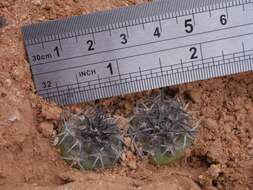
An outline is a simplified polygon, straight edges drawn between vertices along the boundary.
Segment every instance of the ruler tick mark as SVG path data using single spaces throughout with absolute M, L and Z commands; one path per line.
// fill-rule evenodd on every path
M 177 15 L 175 18 L 176 22 L 176 24 L 180 24 L 179 23 Z
M 192 16 L 194 27 L 196 25 L 195 16 L 193 13 Z
M 229 21 L 229 17 L 228 8 L 226 5 L 226 9 L 225 7 L 226 11 L 227 18 Z
M 128 27 L 125 27 L 126 31 L 127 38 L 129 38 L 129 36 Z
M 145 30 L 145 24 L 143 22 L 142 25 L 143 30 Z
M 96 42 L 94 33 L 92 33 L 92 37 L 94 44 L 95 46 L 96 44 Z
M 59 38 L 58 42 L 59 40 L 59 46 L 62 52 L 62 48 L 61 41 Z
M 159 20 L 159 25 L 161 33 L 163 31 L 162 26 L 161 20 Z

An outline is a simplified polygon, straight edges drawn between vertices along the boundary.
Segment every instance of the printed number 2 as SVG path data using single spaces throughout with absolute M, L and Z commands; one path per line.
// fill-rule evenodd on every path
M 94 44 L 95 43 L 91 40 L 89 40 L 86 42 L 88 46 L 88 51 L 92 51 L 95 50 L 93 46 Z
M 197 48 L 195 47 L 191 47 L 189 51 L 192 52 L 191 59 L 198 59 L 197 52 Z

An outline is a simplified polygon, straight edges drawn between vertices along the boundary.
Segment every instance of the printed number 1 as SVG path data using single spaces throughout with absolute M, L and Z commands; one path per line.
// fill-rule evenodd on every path
M 110 62 L 107 67 L 107 69 L 111 70 L 110 71 L 110 74 L 113 75 L 113 71 L 112 64 Z
M 60 56 L 60 55 L 58 46 L 57 45 L 54 49 L 54 50 L 56 53 L 59 58 Z

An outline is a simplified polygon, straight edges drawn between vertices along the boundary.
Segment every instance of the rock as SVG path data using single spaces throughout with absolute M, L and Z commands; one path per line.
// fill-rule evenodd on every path
M 125 161 L 126 159 L 126 154 L 123 152 L 121 156 L 122 161 Z
M 253 138 L 252 138 L 247 147 L 249 150 L 250 155 L 252 155 L 253 157 Z
M 248 145 L 248 149 L 253 149 L 253 138 L 249 141 Z
M 41 6 L 42 4 L 42 0 L 32 0 L 32 3 L 37 6 Z
M 127 149 L 126 154 L 127 159 L 132 159 L 134 156 L 133 152 L 132 152 L 128 150 Z
M 43 136 L 47 138 L 52 137 L 54 134 L 54 128 L 53 124 L 52 124 L 48 122 L 42 122 L 44 123 L 40 123 L 39 127 L 38 125 L 38 130 L 41 134 L 42 133 Z
M 213 186 L 209 186 L 205 187 L 205 190 L 217 190 L 217 188 Z
M 228 154 L 224 148 L 223 150 L 222 143 L 220 140 L 216 140 L 210 144 L 210 147 L 208 151 L 206 156 L 209 161 L 209 163 L 218 163 L 222 164 L 226 163 L 227 159 L 227 154 Z
M 133 160 L 132 160 L 128 162 L 127 165 L 130 169 L 135 170 L 137 169 L 137 165 L 135 161 Z
M 8 121 L 12 122 L 13 124 L 16 120 L 17 122 L 17 116 L 15 115 L 11 115 L 13 116 L 9 117 Z
M 131 146 L 131 138 L 129 137 L 125 137 L 124 140 L 125 144 L 129 147 Z
M 214 119 L 210 118 L 208 118 L 205 120 L 205 124 L 209 129 L 213 129 L 217 128 L 218 124 L 217 123 Z
M 221 165 L 220 164 L 214 165 L 216 164 L 212 164 L 210 168 L 208 170 L 208 174 L 212 177 L 216 179 L 219 175 L 221 172 Z
M 211 186 L 212 184 L 212 180 L 209 176 L 205 175 L 200 175 L 198 178 L 198 183 L 203 186 Z
M 8 119 L 8 121 L 13 123 L 20 120 L 21 119 L 20 112 L 18 110 L 14 110 L 16 111 L 11 115 L 10 116 Z
M 62 111 L 59 107 L 47 105 L 43 105 L 42 108 L 42 116 L 46 118 L 44 119 L 51 120 L 59 120 L 60 118 L 61 113 Z
M 6 79 L 5 82 L 6 87 L 10 87 L 12 85 L 12 81 L 10 79 Z
M 0 28 L 4 27 L 6 24 L 6 20 L 4 16 L 0 16 Z
M 129 125 L 128 121 L 129 123 L 128 119 L 125 118 L 120 116 L 115 117 L 117 118 L 118 125 L 123 132 L 124 130 L 126 134 L 127 132 L 128 127 L 129 129 Z

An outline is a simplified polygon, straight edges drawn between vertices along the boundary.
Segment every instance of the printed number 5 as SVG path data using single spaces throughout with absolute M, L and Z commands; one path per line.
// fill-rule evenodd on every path
M 185 20 L 185 29 L 186 27 L 185 31 L 188 33 L 192 33 L 194 28 L 192 22 L 191 24 L 192 20 L 193 19 L 189 19 Z

